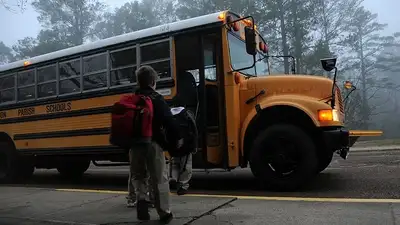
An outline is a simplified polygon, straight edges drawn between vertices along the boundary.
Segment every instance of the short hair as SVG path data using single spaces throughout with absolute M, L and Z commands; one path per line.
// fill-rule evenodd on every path
M 138 84 L 140 88 L 145 88 L 153 85 L 158 79 L 158 74 L 151 66 L 145 65 L 146 66 L 142 66 L 135 71 L 136 79 Z

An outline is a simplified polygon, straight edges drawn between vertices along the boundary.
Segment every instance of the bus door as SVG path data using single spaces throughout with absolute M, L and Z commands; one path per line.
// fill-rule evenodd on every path
M 177 89 L 177 93 L 176 97 L 183 96 L 187 99 L 196 99 L 196 104 L 190 103 L 191 107 L 195 112 L 197 125 L 199 132 L 199 148 L 198 153 L 193 156 L 193 168 L 219 168 L 224 166 L 225 162 L 226 145 L 224 124 L 225 124 L 223 77 L 221 38 L 220 29 L 216 29 L 206 33 L 204 31 L 190 34 L 183 34 L 175 37 L 176 69 Z M 189 77 L 193 77 L 194 85 L 190 85 Z M 189 89 L 194 86 L 191 90 L 196 90 L 197 98 L 195 98 L 193 92 Z

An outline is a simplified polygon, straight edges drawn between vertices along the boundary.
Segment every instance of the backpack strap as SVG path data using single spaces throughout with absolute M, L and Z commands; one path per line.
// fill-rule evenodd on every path
M 156 92 L 154 92 L 149 95 L 148 96 L 152 101 L 156 99 L 157 98 L 159 94 Z

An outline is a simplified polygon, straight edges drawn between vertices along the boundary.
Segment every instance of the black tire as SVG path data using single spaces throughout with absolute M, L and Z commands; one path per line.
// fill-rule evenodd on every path
M 60 174 L 61 175 L 68 178 L 80 178 L 88 169 L 90 165 L 90 160 L 66 160 L 57 166 L 57 169 Z
M 317 173 L 320 173 L 326 169 L 330 164 L 333 158 L 333 152 L 324 152 L 318 156 L 318 162 Z
M 24 182 L 28 180 L 33 174 L 35 169 L 32 162 L 29 158 L 20 156 L 15 149 L 11 143 L 6 143 L 2 142 L 4 143 L 0 143 L 0 182 Z
M 299 127 L 289 124 L 276 124 L 271 126 L 259 133 L 254 142 L 250 154 L 250 166 L 254 176 L 258 178 L 268 188 L 280 191 L 290 191 L 298 189 L 314 177 L 318 164 L 318 159 L 316 153 L 316 148 L 315 144 L 309 135 Z M 277 145 L 279 142 L 280 146 Z

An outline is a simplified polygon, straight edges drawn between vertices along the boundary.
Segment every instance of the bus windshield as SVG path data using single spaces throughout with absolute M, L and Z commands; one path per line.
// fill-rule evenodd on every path
M 230 32 L 228 34 L 229 48 L 231 64 L 233 69 L 238 69 L 248 67 L 253 64 L 253 56 L 248 54 L 246 51 L 246 45 L 244 41 L 235 35 Z M 241 71 L 243 74 L 253 76 L 264 76 L 269 74 L 268 67 L 268 61 L 262 53 L 258 52 L 256 56 L 256 63 L 254 67 Z

